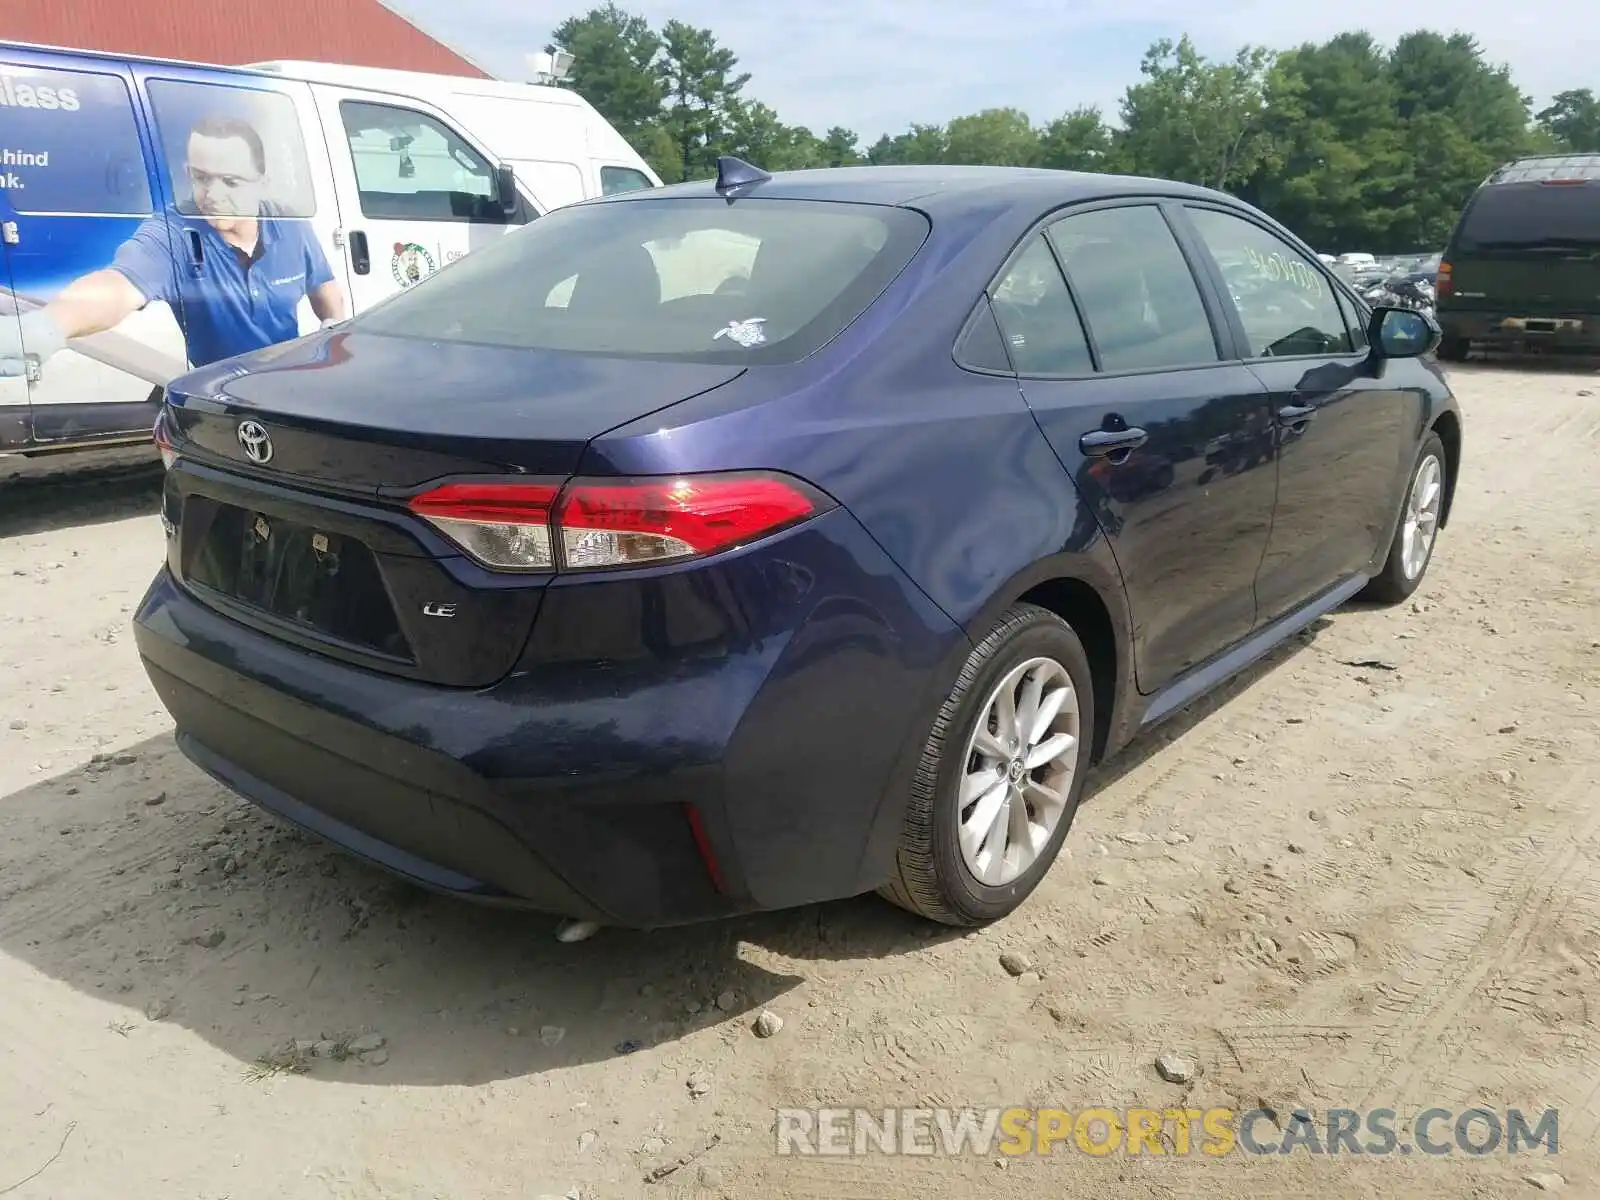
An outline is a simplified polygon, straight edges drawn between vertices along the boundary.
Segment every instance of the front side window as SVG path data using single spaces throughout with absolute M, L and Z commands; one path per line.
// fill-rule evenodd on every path
M 1219 361 L 1217 348 L 1202 298 L 1182 251 L 1159 209 L 1149 204 L 1099 210 L 1067 216 L 1050 227 L 1049 233 L 1078 299 L 1105 372 L 1174 369 Z
M 1329 279 L 1286 242 L 1252 222 L 1227 213 L 1206 209 L 1189 209 L 1189 215 L 1201 239 L 1220 268 L 1248 340 L 1247 355 L 1256 358 L 1350 354 L 1356 349 Z
M 417 220 L 506 225 L 509 220 L 499 203 L 494 167 L 456 132 L 433 117 L 418 111 L 366 102 L 343 101 L 339 107 L 354 167 L 362 214 L 371 219 Z
M 929 232 L 926 218 L 908 208 L 751 198 L 730 206 L 725 201 L 672 198 L 589 203 L 556 210 L 356 318 L 353 325 L 378 333 L 520 348 L 711 362 L 771 363 L 793 361 L 820 347 L 857 318 L 913 257 Z

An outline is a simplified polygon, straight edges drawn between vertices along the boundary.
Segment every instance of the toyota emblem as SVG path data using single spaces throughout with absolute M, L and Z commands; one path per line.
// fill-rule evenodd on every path
M 237 438 L 247 457 L 254 463 L 264 465 L 271 461 L 274 450 L 270 437 L 264 427 L 256 421 L 247 420 L 240 423 L 237 429 Z

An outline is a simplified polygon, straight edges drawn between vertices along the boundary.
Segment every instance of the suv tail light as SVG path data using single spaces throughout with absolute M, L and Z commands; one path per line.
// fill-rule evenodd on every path
M 446 484 L 410 499 L 409 507 L 485 567 L 510 571 L 584 570 L 644 565 L 703 557 L 768 536 L 831 508 L 831 500 L 798 479 L 764 471 L 721 474 L 621 479 L 574 479 L 562 487 L 547 483 L 466 482 Z
M 1452 291 L 1452 265 L 1447 261 L 1441 261 L 1436 275 L 1435 288 L 1435 299 L 1446 297 Z

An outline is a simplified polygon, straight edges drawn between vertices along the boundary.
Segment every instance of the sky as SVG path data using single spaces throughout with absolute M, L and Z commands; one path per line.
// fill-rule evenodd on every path
M 1189 0 L 1004 0 L 992 9 L 970 0 L 800 0 L 786 4 L 704 0 L 619 0 L 620 6 L 660 26 L 668 17 L 711 29 L 752 76 L 745 94 L 773 106 L 784 121 L 821 132 L 834 125 L 851 128 L 866 146 L 883 133 L 899 133 L 914 121 L 936 123 L 989 107 L 1018 106 L 1040 123 L 1082 104 L 1097 104 L 1111 117 L 1125 88 L 1138 80 L 1139 61 L 1152 41 L 1188 33 L 1208 57 L 1228 56 L 1246 42 L 1284 48 L 1362 27 L 1386 44 L 1407 31 L 1421 28 L 1474 34 L 1492 61 L 1509 65 L 1517 82 L 1540 106 L 1561 89 L 1596 85 L 1592 8 L 1583 0 L 1343 0 L 1337 5 L 1276 0 L 1225 0 L 1209 5 Z M 527 79 L 522 55 L 540 50 L 559 21 L 592 6 L 585 0 L 388 0 L 394 7 L 501 78 Z

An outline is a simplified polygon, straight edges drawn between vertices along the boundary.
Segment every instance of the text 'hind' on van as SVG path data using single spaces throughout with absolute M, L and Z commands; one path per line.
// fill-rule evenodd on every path
M 212 66 L 0 42 L 0 456 L 148 442 L 162 388 L 187 370 L 286 342 L 361 312 L 553 208 L 605 194 L 659 186 L 661 181 L 616 131 L 577 93 L 555 87 L 307 62 Z

